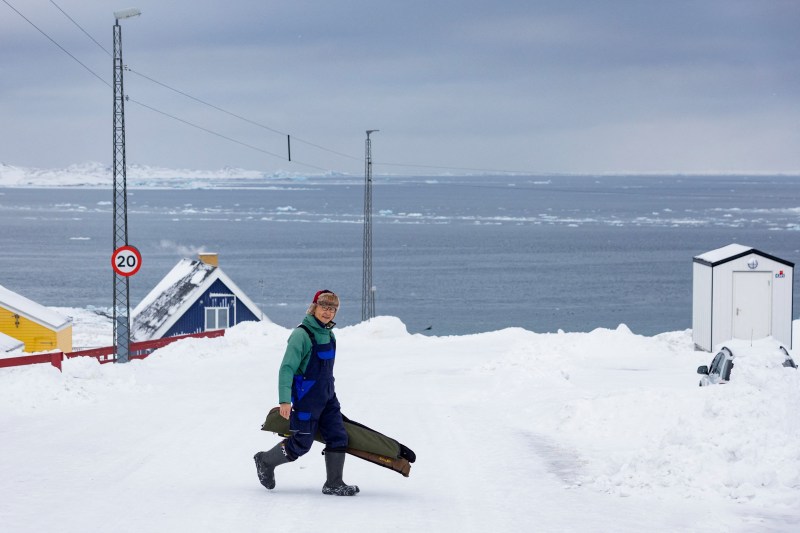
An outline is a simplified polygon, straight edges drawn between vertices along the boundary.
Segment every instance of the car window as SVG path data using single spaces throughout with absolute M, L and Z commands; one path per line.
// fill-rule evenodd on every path
M 723 380 L 728 381 L 730 380 L 730 375 L 734 364 L 732 360 L 728 360 L 727 363 L 724 368 L 724 372 L 721 374 Z
M 719 352 L 713 359 L 709 369 L 709 374 L 716 374 L 721 375 L 721 366 L 725 358 L 723 353 Z

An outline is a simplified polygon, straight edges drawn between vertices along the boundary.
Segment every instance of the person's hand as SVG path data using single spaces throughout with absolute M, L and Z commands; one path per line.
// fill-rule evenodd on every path
M 291 410 L 291 404 L 289 403 L 281 403 L 279 406 L 279 414 L 284 418 L 288 420 L 290 416 Z

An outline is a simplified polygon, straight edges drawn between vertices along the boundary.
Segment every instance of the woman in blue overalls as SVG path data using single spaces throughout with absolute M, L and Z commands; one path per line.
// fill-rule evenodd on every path
M 259 452 L 254 457 L 260 482 L 269 490 L 275 487 L 274 468 L 280 465 L 294 460 L 308 452 L 318 430 L 326 444 L 324 452 L 327 474 L 327 479 L 322 489 L 323 494 L 351 496 L 359 492 L 359 487 L 345 484 L 342 475 L 348 439 L 334 385 L 333 368 L 335 360 L 336 342 L 332 330 L 335 324 L 333 320 L 339 306 L 339 299 L 332 291 L 324 290 L 316 293 L 303 321 L 290 335 L 279 373 L 279 391 L 280 415 L 290 420 L 291 437 L 266 452 Z

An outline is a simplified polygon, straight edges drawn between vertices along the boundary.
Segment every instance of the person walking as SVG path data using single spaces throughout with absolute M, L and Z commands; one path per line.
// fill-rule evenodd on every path
M 343 470 L 348 439 L 334 385 L 333 370 L 336 352 L 336 341 L 332 329 L 335 325 L 333 321 L 340 304 L 338 296 L 328 289 L 316 292 L 301 324 L 291 333 L 279 372 L 279 411 L 281 416 L 289 420 L 291 436 L 269 450 L 256 453 L 254 457 L 259 480 L 264 487 L 271 490 L 276 486 L 274 472 L 277 466 L 294 461 L 309 451 L 318 430 L 326 445 L 323 453 L 325 458 L 327 478 L 322 488 L 322 493 L 327 495 L 352 496 L 360 492 L 358 486 L 346 484 L 343 480 Z

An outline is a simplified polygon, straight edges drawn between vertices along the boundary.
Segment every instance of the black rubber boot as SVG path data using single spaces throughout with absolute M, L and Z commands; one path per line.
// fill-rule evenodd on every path
M 281 442 L 270 450 L 265 452 L 259 452 L 254 456 L 258 477 L 261 484 L 266 488 L 270 490 L 275 487 L 274 469 L 278 466 L 290 461 Z
M 343 469 L 345 458 L 345 453 L 339 451 L 335 452 L 329 451 L 325 451 L 325 457 L 327 476 L 327 480 L 323 486 L 322 493 L 327 495 L 348 496 L 353 496 L 360 491 L 358 486 L 345 484 L 343 480 Z

